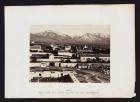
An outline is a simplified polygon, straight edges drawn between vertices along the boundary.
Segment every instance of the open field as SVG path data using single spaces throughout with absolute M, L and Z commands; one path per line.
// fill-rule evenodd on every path
M 75 72 L 78 74 L 75 75 L 81 83 L 86 83 L 84 82 L 89 83 L 108 83 L 110 78 L 109 75 L 106 75 L 99 72 L 93 71 L 83 70 L 79 70 Z

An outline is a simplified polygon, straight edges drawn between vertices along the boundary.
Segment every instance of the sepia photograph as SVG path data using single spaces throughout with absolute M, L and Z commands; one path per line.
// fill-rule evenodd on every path
M 6 6 L 5 9 L 5 73 L 5 98 L 131 98 L 136 96 L 135 89 L 135 22 L 135 4 L 120 4 L 116 5 L 112 4 L 110 5 L 61 5 L 17 6 Z
M 30 71 L 29 73 L 30 77 L 29 81 L 32 82 L 36 83 L 41 82 L 48 83 L 52 82 L 61 83 L 109 83 L 110 81 L 110 26 L 106 25 L 96 25 L 44 25 L 33 25 L 31 26 L 30 37 Z

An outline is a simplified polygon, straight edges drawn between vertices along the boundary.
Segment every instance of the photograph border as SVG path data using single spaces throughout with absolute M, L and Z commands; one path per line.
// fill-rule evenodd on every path
M 6 1 L 2 1 L 0 8 L 1 9 L 0 18 L 1 27 L 0 31 L 1 35 L 0 40 L 1 42 L 0 57 L 1 55 L 0 60 L 1 67 L 0 70 L 0 81 L 3 83 L 0 86 L 0 90 L 3 90 L 1 91 L 0 92 L 0 100 L 3 101 L 27 101 L 27 100 L 32 102 L 34 101 L 38 102 L 42 100 L 43 101 L 53 101 L 51 102 L 60 101 L 68 101 L 68 102 L 72 101 L 76 102 L 78 101 L 85 102 L 87 101 L 92 102 L 93 100 L 96 101 L 102 102 L 106 101 L 111 102 L 132 102 L 136 101 L 136 97 L 130 98 L 112 98 L 114 99 L 110 98 L 103 99 L 97 98 L 82 99 L 78 98 L 76 99 L 72 99 L 66 98 L 68 99 L 61 98 L 56 99 L 51 99 L 41 98 L 43 99 L 37 98 L 38 99 L 30 98 L 25 98 L 27 99 L 22 98 L 18 99 L 19 98 L 5 99 L 4 96 L 5 90 L 4 92 L 5 86 L 4 75 L 5 71 L 4 70 L 5 66 L 4 62 L 5 58 L 5 45 L 4 38 L 5 40 L 4 21 L 4 6 L 16 6 L 33 5 L 66 5 L 73 4 L 71 5 L 80 4 L 84 5 L 87 4 L 135 4 L 135 1 L 129 0 L 125 1 L 121 0 L 105 0 L 107 1 L 101 0 L 97 1 L 93 0 L 73 0 L 68 2 L 65 0 L 58 1 L 52 0 L 44 2 L 43 0 L 37 1 L 39 0 L 29 0 L 31 1 L 19 0 L 21 1 L 15 0 L 11 1 L 5 0 Z M 140 63 L 139 65 L 138 61 L 140 57 L 138 56 L 140 51 L 140 48 L 138 48 L 138 42 L 139 44 L 138 37 L 138 26 L 139 22 L 136 22 L 136 46 L 136 53 L 138 57 L 136 57 L 136 67 L 140 66 Z M 140 18 L 138 12 L 136 15 L 136 19 Z M 136 6 L 136 11 L 138 11 L 138 3 Z M 137 84 L 136 88 L 138 86 L 138 82 Z M 138 70 L 136 71 L 138 72 Z M 138 77 L 138 73 L 137 74 Z

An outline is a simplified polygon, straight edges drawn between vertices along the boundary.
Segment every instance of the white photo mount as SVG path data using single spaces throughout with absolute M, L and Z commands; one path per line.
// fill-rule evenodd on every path
M 56 6 L 52 5 L 48 6 L 5 6 L 5 98 L 130 98 L 135 96 L 135 91 L 134 93 L 135 85 L 135 21 L 134 17 L 135 11 L 135 4 L 121 4 L 119 5 L 76 5 Z M 30 29 L 31 25 L 110 25 L 111 29 L 110 35 L 111 37 L 110 42 L 110 46 L 111 54 L 110 52 L 111 60 L 111 79 L 110 83 L 79 83 L 75 84 L 67 83 L 63 84 L 63 83 L 58 84 L 56 83 L 29 83 L 29 55 Z

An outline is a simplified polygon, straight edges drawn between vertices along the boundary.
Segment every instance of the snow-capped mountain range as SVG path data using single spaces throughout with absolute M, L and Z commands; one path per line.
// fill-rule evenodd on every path
M 92 44 L 96 43 L 105 44 L 110 44 L 110 38 L 109 34 L 93 33 L 87 33 L 77 36 L 70 36 L 66 34 L 60 34 L 51 30 L 46 31 L 37 33 L 30 33 L 30 40 L 33 41 L 43 42 L 50 43 L 55 43 L 66 44 L 70 43 L 68 44 L 80 44 L 78 43 L 85 44 L 89 43 Z

